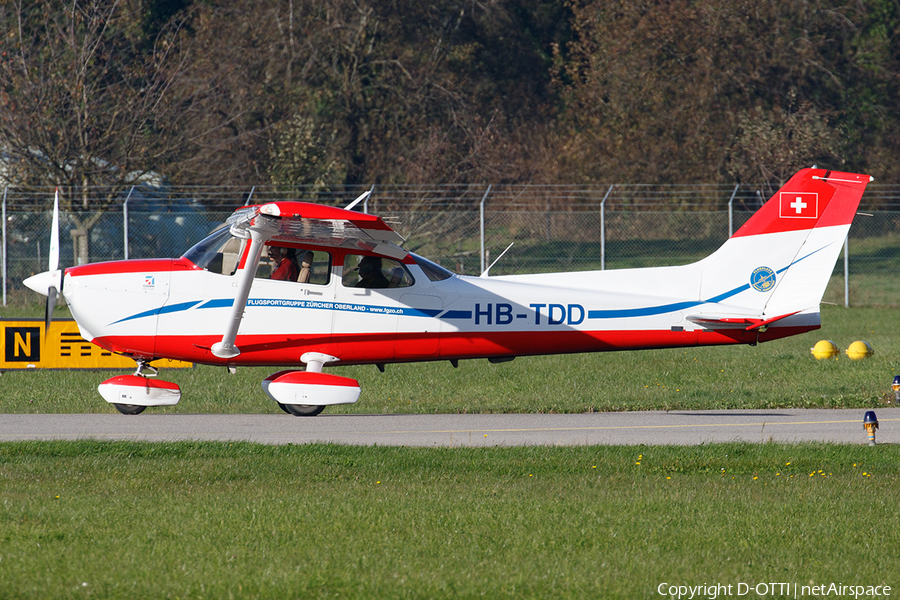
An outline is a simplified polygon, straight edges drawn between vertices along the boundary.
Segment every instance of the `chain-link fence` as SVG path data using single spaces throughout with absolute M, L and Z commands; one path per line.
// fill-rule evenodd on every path
M 344 207 L 365 190 L 373 192 L 358 209 L 380 215 L 407 239 L 406 247 L 463 274 L 480 274 L 512 243 L 512 247 L 490 268 L 491 275 L 687 264 L 711 253 L 748 219 L 774 191 L 747 186 L 655 186 L 633 185 L 573 186 L 473 185 L 465 186 L 360 186 L 337 190 L 190 187 L 94 189 L 79 192 L 77 205 L 61 212 L 60 263 L 64 265 L 128 258 L 178 257 L 241 206 L 279 199 L 305 200 Z M 871 184 L 867 190 L 824 299 L 828 302 L 858 306 L 892 306 L 900 304 L 894 275 L 900 268 L 900 187 Z M 23 278 L 46 269 L 54 190 L 7 188 L 3 200 L 3 302 L 8 292 L 21 290 Z M 103 211 L 79 209 L 101 205 Z

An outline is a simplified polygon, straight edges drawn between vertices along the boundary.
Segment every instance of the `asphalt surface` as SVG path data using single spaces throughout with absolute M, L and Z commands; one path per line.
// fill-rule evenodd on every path
M 154 415 L 150 409 L 143 414 L 134 416 L 112 414 L 0 414 L 0 442 L 28 440 L 76 440 L 80 439 L 154 441 L 204 440 L 211 441 L 247 441 L 266 444 L 299 444 L 321 442 L 362 445 L 445 447 L 474 446 L 556 445 L 686 445 L 738 441 L 758 443 L 815 441 L 857 444 L 868 443 L 863 421 L 866 409 L 834 410 L 806 409 L 591 413 L 581 414 L 388 415 L 329 415 L 325 413 L 315 417 L 295 417 L 284 414 L 242 414 Z M 876 438 L 878 444 L 900 444 L 900 408 L 880 408 L 875 411 L 879 422 Z

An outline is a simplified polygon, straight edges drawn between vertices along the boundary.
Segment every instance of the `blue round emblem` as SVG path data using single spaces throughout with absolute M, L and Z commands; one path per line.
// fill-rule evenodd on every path
M 766 292 L 771 290 L 775 284 L 776 280 L 776 273 L 769 267 L 762 266 L 755 269 L 752 273 L 750 279 L 750 285 L 756 290 L 762 292 Z

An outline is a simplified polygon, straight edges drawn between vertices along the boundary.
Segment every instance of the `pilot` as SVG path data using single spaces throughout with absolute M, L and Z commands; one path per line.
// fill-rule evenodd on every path
M 382 271 L 382 258 L 367 256 L 361 259 L 357 268 L 359 273 L 360 279 L 355 287 L 362 288 L 388 288 L 390 283 L 384 275 Z
M 291 255 L 295 253 L 293 249 L 269 246 L 269 256 L 277 265 L 271 276 L 272 280 L 296 281 L 299 271 L 295 262 L 291 259 Z

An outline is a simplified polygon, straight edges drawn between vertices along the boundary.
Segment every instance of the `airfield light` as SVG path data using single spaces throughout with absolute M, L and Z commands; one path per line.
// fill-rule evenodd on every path
M 893 378 L 892 388 L 894 392 L 895 396 L 895 402 L 900 404 L 900 375 L 895 375 L 894 380 Z
M 874 411 L 866 411 L 864 418 L 864 427 L 868 434 L 868 445 L 872 446 L 876 445 L 875 436 L 875 430 L 878 429 L 878 421 Z
M 845 352 L 851 360 L 859 360 L 868 358 L 874 354 L 874 350 L 868 342 L 860 340 L 852 343 Z
M 830 340 L 822 340 L 817 342 L 813 348 L 811 348 L 811 352 L 816 359 L 819 360 L 834 358 L 838 356 L 839 352 L 838 348 L 835 343 Z

